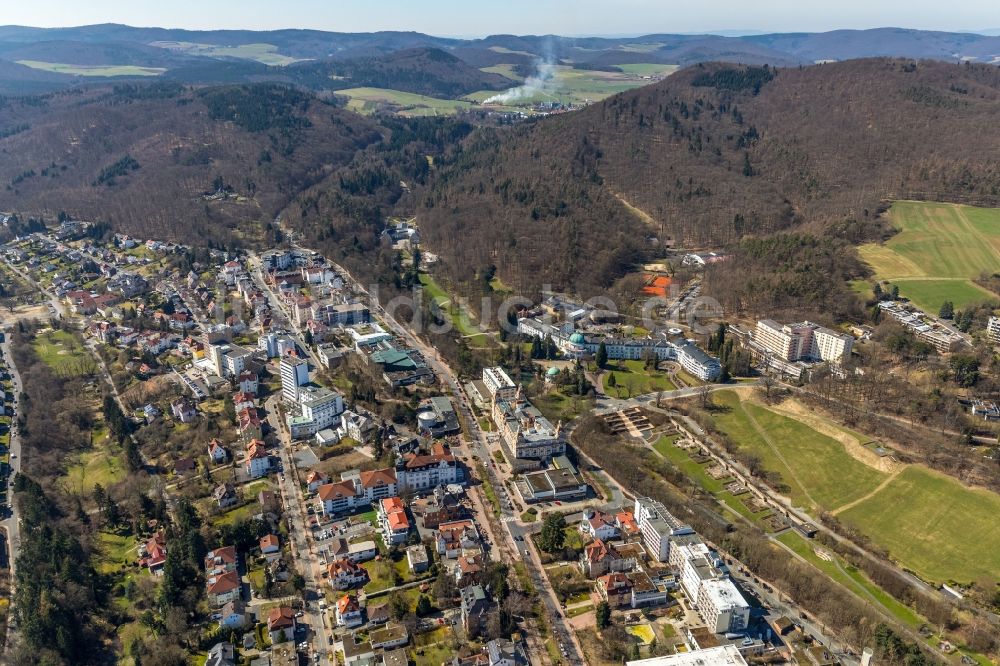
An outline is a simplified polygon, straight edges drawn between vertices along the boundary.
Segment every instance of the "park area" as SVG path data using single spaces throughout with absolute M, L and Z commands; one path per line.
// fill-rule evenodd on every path
M 677 388 L 666 372 L 647 368 L 643 360 L 624 360 L 608 366 L 607 371 L 602 376 L 602 383 L 605 394 L 626 398 L 661 391 L 670 391 Z
M 897 286 L 901 295 L 929 314 L 936 315 L 943 303 L 950 300 L 957 310 L 986 300 L 997 300 L 997 296 L 972 281 L 984 273 L 988 275 L 1000 270 L 1000 210 L 934 202 L 898 201 L 889 210 L 889 220 L 899 232 L 884 243 L 863 245 L 859 249 L 861 256 L 873 269 L 876 279 L 888 281 Z
M 745 453 L 756 455 L 765 471 L 777 474 L 794 504 L 815 515 L 828 511 L 842 522 L 859 530 L 888 552 L 896 562 L 928 581 L 969 583 L 984 576 L 993 576 L 1000 567 L 1000 531 L 995 529 L 995 517 L 1000 514 L 1000 495 L 982 489 L 968 488 L 956 480 L 919 465 L 905 465 L 874 453 L 870 441 L 860 434 L 833 423 L 790 400 L 777 407 L 768 407 L 727 390 L 714 394 L 716 425 Z
M 56 375 L 66 378 L 92 374 L 96 369 L 96 362 L 91 354 L 87 350 L 77 336 L 70 332 L 57 330 L 47 330 L 38 334 L 33 341 L 36 353 L 40 359 L 54 371 Z

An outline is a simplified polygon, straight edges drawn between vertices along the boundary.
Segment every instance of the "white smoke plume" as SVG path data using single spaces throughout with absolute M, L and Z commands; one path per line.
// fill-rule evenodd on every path
M 552 79 L 555 73 L 555 65 L 550 56 L 536 62 L 536 72 L 525 79 L 522 85 L 485 99 L 483 104 L 507 104 L 530 98 L 541 92 L 546 88 L 546 84 Z

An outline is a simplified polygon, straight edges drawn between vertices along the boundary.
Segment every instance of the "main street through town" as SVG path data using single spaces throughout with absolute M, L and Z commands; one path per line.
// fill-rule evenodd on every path
M 378 301 L 377 296 L 372 294 L 346 269 L 331 262 L 332 266 L 349 282 L 355 293 L 367 299 L 371 313 L 389 327 L 392 333 L 404 340 L 423 355 L 429 367 L 444 384 L 452 395 L 472 448 L 471 454 L 483 462 L 489 481 L 499 494 L 507 491 L 491 465 L 490 446 L 473 413 L 472 402 L 452 369 L 442 358 L 436 349 L 422 340 L 388 313 Z M 500 523 L 505 546 L 514 561 L 522 561 L 546 609 L 548 623 L 567 663 L 581 665 L 586 663 L 582 648 L 560 607 L 558 599 L 543 571 L 540 557 L 527 535 L 530 530 L 518 525 L 513 502 L 500 500 Z M 260 271 L 259 259 L 257 263 L 256 276 L 266 289 L 270 299 L 289 320 L 288 312 L 266 283 Z M 481 488 L 476 488 L 483 500 L 484 493 Z M 295 249 L 311 251 L 294 244 Z M 490 516 L 482 516 L 488 522 Z

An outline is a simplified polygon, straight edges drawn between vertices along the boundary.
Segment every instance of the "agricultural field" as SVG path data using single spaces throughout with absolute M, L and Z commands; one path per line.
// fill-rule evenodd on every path
M 644 362 L 640 360 L 627 360 L 608 365 L 608 372 L 602 376 L 603 389 L 606 394 L 622 397 L 636 396 L 659 391 L 669 391 L 677 388 L 666 373 L 656 370 L 646 369 Z M 612 372 L 615 377 L 615 386 L 611 388 L 608 384 Z
M 970 304 L 987 300 L 997 300 L 997 296 L 971 281 L 984 273 L 991 274 L 1000 270 L 1000 210 L 942 203 L 898 201 L 889 210 L 889 219 L 899 232 L 885 243 L 864 245 L 859 248 L 862 258 L 873 268 L 876 279 L 889 281 L 898 286 L 901 294 L 929 314 L 936 314 L 944 300 L 952 301 L 958 310 Z
M 459 111 L 473 110 L 477 105 L 468 101 L 443 99 L 401 91 L 379 88 L 363 87 L 339 90 L 335 94 L 349 98 L 347 108 L 359 114 L 373 114 L 385 105 L 396 107 L 396 112 L 404 116 L 424 116 L 451 115 Z
M 165 72 L 165 68 L 135 66 L 131 65 L 78 65 L 63 63 L 54 63 L 31 60 L 20 60 L 16 63 L 35 69 L 57 73 L 81 76 L 100 77 L 135 76 L 157 76 Z
M 619 93 L 649 84 L 648 77 L 653 76 L 651 68 L 656 68 L 663 76 L 677 68 L 675 66 L 642 64 L 629 66 L 633 71 L 612 72 L 575 69 L 570 66 L 561 65 L 553 67 L 553 74 L 535 94 L 518 99 L 517 104 L 526 106 L 555 101 L 565 104 L 581 105 L 596 102 Z M 497 91 L 477 91 L 463 98 L 478 103 L 496 95 Z
M 298 62 L 302 62 L 309 59 L 299 59 L 278 53 L 278 47 L 274 45 L 265 43 L 244 44 L 235 46 L 224 46 L 189 42 L 167 41 L 152 42 L 151 45 L 172 51 L 184 53 L 191 55 L 224 58 L 234 58 L 254 61 L 271 66 L 286 66 Z
M 59 376 L 66 377 L 84 376 L 93 373 L 96 368 L 96 362 L 76 336 L 70 332 L 55 330 L 49 330 L 37 335 L 33 343 L 37 356 Z
M 979 578 L 993 576 L 1000 567 L 1000 533 L 995 528 L 995 518 L 1000 512 L 1000 495 L 981 489 L 969 488 L 952 478 L 919 465 L 905 465 L 873 454 L 863 436 L 790 404 L 771 409 L 739 397 L 735 392 L 716 392 L 713 399 L 720 408 L 715 415 L 716 425 L 743 449 L 757 455 L 763 468 L 779 475 L 794 503 L 814 514 L 827 510 L 845 524 L 853 526 L 889 552 L 893 560 L 927 581 L 969 583 Z M 856 584 L 866 584 L 846 566 L 842 574 L 854 579 Z M 664 449 L 668 459 L 677 455 Z M 899 616 L 899 608 L 889 609 Z

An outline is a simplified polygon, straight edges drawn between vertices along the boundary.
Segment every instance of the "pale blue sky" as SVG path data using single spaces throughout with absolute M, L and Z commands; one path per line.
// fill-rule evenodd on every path
M 179 27 L 197 29 L 228 28 L 266 29 L 289 27 L 344 31 L 413 30 L 438 35 L 474 36 L 498 33 L 584 35 L 701 32 L 725 30 L 804 31 L 891 26 L 946 30 L 1000 29 L 1000 3 L 996 0 L 907 0 L 838 0 L 830 3 L 813 0 L 719 0 L 709 4 L 677 0 L 159 0 L 0 0 L 0 24 L 64 26 L 111 22 L 142 26 Z

